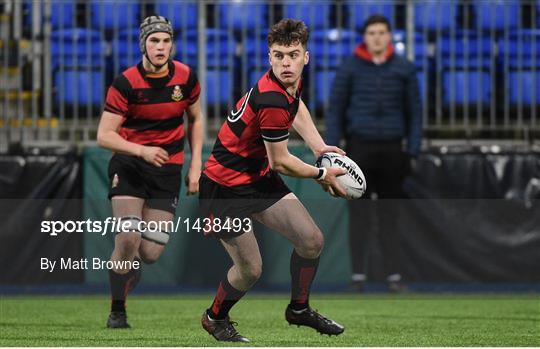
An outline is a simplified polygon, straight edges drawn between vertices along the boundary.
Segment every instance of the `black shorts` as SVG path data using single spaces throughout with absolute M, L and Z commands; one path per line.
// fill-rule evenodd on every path
M 265 210 L 277 202 L 282 198 L 291 192 L 278 173 L 271 170 L 262 178 L 257 182 L 245 185 L 230 187 L 220 185 L 203 174 L 201 177 L 199 187 L 199 197 L 201 212 L 204 218 L 208 217 L 215 218 L 226 219 L 241 218 L 239 219 L 249 218 L 253 213 L 257 213 Z M 214 232 L 210 234 L 217 238 L 228 238 L 242 235 L 245 231 L 242 229 L 238 232 L 228 231 Z
M 120 154 L 114 154 L 109 163 L 108 174 L 110 183 L 109 190 L 109 199 L 114 196 L 123 195 L 132 196 L 145 199 L 147 206 L 151 208 L 170 212 L 174 214 L 177 206 L 179 193 L 181 186 L 182 172 L 182 165 L 167 164 L 160 168 L 154 166 L 139 158 L 132 156 Z

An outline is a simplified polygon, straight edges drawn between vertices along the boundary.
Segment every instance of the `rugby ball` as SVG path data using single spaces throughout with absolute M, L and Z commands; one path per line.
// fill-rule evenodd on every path
M 317 159 L 316 166 L 319 167 L 340 167 L 346 169 L 347 173 L 341 176 L 337 177 L 337 179 L 340 184 L 345 190 L 347 195 L 346 199 L 359 199 L 365 192 L 367 183 L 364 174 L 356 163 L 348 157 L 337 153 L 329 152 L 323 154 Z

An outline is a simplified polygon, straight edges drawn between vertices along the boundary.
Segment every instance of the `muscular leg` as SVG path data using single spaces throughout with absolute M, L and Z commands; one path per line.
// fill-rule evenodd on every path
M 309 307 L 309 296 L 311 285 L 317 270 L 320 255 L 324 242 L 323 235 L 305 208 L 293 193 L 290 193 L 266 210 L 252 216 L 270 228 L 275 230 L 288 239 L 295 246 L 291 258 L 290 268 L 292 281 L 291 294 L 291 301 L 285 312 L 285 318 L 290 325 L 307 326 L 312 328 L 323 334 L 338 335 L 344 331 L 344 327 L 332 320 L 328 319 Z
M 224 319 L 232 307 L 254 284 L 260 277 L 262 270 L 262 260 L 257 242 L 252 230 L 237 237 L 225 239 L 221 239 L 222 244 L 233 261 L 233 265 L 229 270 L 226 277 L 221 281 L 215 298 L 211 306 L 207 311 L 211 318 L 216 319 Z
M 116 235 L 115 240 L 115 247 L 111 256 L 111 261 L 133 261 L 137 254 L 141 240 L 141 233 L 125 232 L 121 232 Z M 116 196 L 111 199 L 112 204 L 113 216 L 118 219 L 120 218 L 129 216 L 142 218 L 142 211 L 144 203 L 144 199 L 127 196 Z M 115 272 L 119 274 L 126 274 L 130 269 L 114 269 Z
M 144 205 L 142 212 L 142 217 L 145 222 L 155 222 L 160 229 L 160 232 L 143 232 L 142 239 L 139 249 L 140 258 L 147 264 L 155 263 L 163 251 L 166 243 L 165 240 L 169 238 L 165 235 L 172 233 L 172 229 L 174 214 L 167 211 L 151 208 Z M 152 223 L 152 228 L 156 227 Z
M 310 258 L 308 259 L 318 258 L 323 248 L 324 240 L 322 233 L 304 206 L 298 199 L 294 193 L 290 193 L 267 209 L 259 213 L 254 214 L 253 218 L 257 220 L 266 226 L 276 231 L 290 241 L 299 255 L 304 258 Z
M 140 276 L 140 269 L 114 269 L 109 271 L 109 275 L 112 301 L 111 306 L 111 312 L 118 312 L 125 313 L 125 302 L 128 292 L 134 287 Z M 111 261 L 132 261 L 137 258 L 139 247 L 141 243 L 141 234 L 138 232 L 121 232 L 116 235 L 115 240 L 115 246 L 111 257 Z M 139 198 L 127 196 L 116 196 L 111 199 L 112 204 L 113 214 L 115 218 L 129 217 L 141 217 L 144 200 Z M 119 326 L 109 318 L 108 327 L 128 327 L 124 320 Z
M 291 289 L 291 299 L 290 308 L 297 310 L 306 309 L 309 305 L 309 292 L 318 267 L 319 257 L 323 247 L 324 241 L 323 235 L 303 205 L 293 193 L 290 193 L 269 208 L 262 212 L 253 215 L 253 217 L 263 224 L 279 233 L 289 240 L 293 244 L 294 248 L 291 258 L 290 269 L 292 282 Z
M 210 334 L 219 341 L 240 342 L 249 342 L 249 339 L 239 334 L 228 316 L 230 310 L 243 296 L 252 285 L 257 281 L 261 274 L 262 266 L 262 261 L 257 242 L 252 230 L 237 237 L 221 239 L 222 244 L 233 261 L 233 265 L 229 270 L 226 277 L 220 283 L 216 295 L 212 304 L 203 314 L 201 321 L 203 328 Z

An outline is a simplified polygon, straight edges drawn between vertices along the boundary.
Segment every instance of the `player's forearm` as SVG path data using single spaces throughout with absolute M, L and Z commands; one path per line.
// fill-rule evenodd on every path
M 295 177 L 304 178 L 314 178 L 319 174 L 319 169 L 314 166 L 307 164 L 296 157 L 296 156 L 290 154 L 286 156 L 279 159 L 276 159 L 270 162 L 272 169 L 284 175 Z
M 134 156 L 141 156 L 143 146 L 126 140 L 122 137 L 116 132 L 111 130 L 107 130 L 109 131 L 98 132 L 97 139 L 98 145 L 102 147 L 110 150 L 114 152 L 121 153 Z
M 202 157 L 203 135 L 203 126 L 202 119 L 198 118 L 190 123 L 188 134 L 188 141 L 190 145 L 191 152 L 191 156 L 190 167 L 195 168 L 201 168 L 202 162 Z

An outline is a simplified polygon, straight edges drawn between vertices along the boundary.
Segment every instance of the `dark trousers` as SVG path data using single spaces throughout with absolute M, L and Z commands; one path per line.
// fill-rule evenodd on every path
M 367 190 L 362 199 L 349 201 L 349 237 L 352 267 L 353 274 L 365 274 L 370 278 L 379 279 L 384 275 L 400 274 L 400 246 L 397 220 L 400 213 L 399 207 L 404 196 L 402 187 L 404 179 L 410 173 L 409 158 L 402 150 L 401 141 L 366 142 L 355 139 L 348 139 L 346 149 L 347 155 L 358 164 L 366 177 L 367 185 Z M 374 257 L 374 251 L 380 251 L 379 258 Z M 377 193 L 377 200 L 372 199 L 372 193 Z M 380 250 L 377 245 L 376 241 L 380 241 Z M 375 262 L 370 265 L 371 260 Z M 378 263 L 382 259 L 383 263 Z

